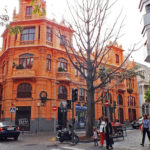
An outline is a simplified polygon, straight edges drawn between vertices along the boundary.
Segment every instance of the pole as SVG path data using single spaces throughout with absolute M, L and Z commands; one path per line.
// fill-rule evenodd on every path
M 72 143 L 74 143 L 74 102 L 72 102 Z
M 54 106 L 56 106 L 56 77 L 55 75 L 54 86 L 55 86 L 54 91 L 54 98 L 55 96 L 54 101 Z M 54 111 L 54 133 L 56 133 L 56 111 Z

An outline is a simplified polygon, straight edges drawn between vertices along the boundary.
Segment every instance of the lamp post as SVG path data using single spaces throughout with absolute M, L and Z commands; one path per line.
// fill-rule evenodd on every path
M 53 106 L 56 106 L 56 85 L 60 83 L 57 81 L 56 82 L 56 77 L 55 75 L 54 84 L 54 102 Z M 54 111 L 54 133 L 56 133 L 56 111 Z

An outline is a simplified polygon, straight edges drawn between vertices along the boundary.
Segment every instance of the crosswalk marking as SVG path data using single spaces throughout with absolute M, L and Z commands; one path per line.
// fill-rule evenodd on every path
M 81 149 L 73 147 L 68 147 L 64 146 L 66 147 L 61 147 L 64 148 L 68 150 L 84 150 L 86 149 Z

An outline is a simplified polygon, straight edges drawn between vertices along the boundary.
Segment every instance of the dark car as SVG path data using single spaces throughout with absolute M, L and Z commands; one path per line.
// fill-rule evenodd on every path
M 0 139 L 5 139 L 6 140 L 8 138 L 14 138 L 14 140 L 18 140 L 18 136 L 20 135 L 20 130 L 18 126 L 14 125 L 13 125 L 10 123 L 8 123 L 0 122 Z
M 132 122 L 131 124 L 134 129 L 139 129 L 139 127 L 140 127 L 142 123 L 143 117 L 139 118 L 139 119 Z

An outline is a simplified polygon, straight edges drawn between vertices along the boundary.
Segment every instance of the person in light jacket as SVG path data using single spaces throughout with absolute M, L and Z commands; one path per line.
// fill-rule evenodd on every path
M 142 141 L 141 145 L 144 146 L 145 138 L 147 132 L 147 135 L 150 141 L 149 127 L 149 120 L 147 116 L 148 115 L 144 115 L 143 122 L 142 120 L 143 130 L 143 134 Z
M 101 116 L 101 123 L 99 127 L 100 137 L 100 147 L 103 147 L 105 135 L 104 131 L 105 123 L 103 116 L 102 118 Z

